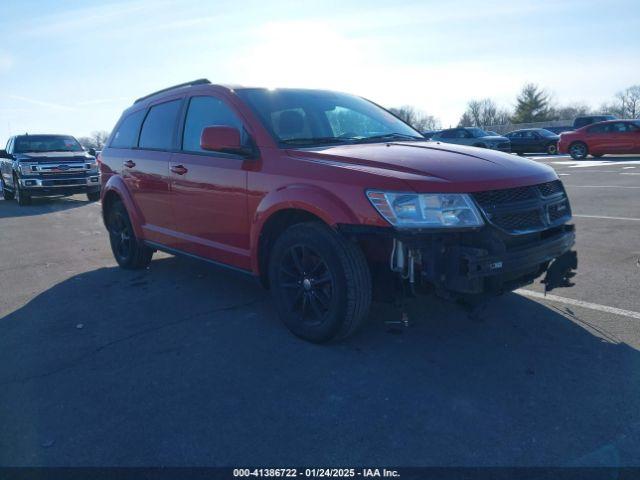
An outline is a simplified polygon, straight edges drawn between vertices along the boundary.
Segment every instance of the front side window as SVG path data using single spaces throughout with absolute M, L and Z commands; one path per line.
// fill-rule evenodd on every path
M 265 127 L 278 142 L 286 144 L 308 145 L 332 143 L 360 143 L 386 141 L 390 138 L 404 140 L 425 139 L 420 133 L 387 111 L 364 99 L 351 95 L 325 91 L 282 89 L 275 90 L 261 89 L 240 89 L 235 92 L 253 109 Z
M 141 124 L 146 110 L 140 110 L 133 113 L 124 118 L 118 127 L 111 142 L 110 147 L 117 148 L 131 148 L 136 146 Z
M 74 137 L 62 135 L 25 135 L 16 137 L 14 147 L 14 153 L 43 152 L 80 152 L 84 151 L 82 147 Z
M 173 134 L 177 116 L 181 104 L 181 100 L 175 100 L 151 107 L 144 121 L 140 135 L 139 148 L 166 150 L 170 149 L 172 145 Z
M 214 97 L 202 96 L 191 98 L 186 116 L 183 137 L 182 149 L 185 151 L 198 152 L 204 151 L 200 146 L 200 142 L 202 131 L 205 127 L 212 126 L 228 126 L 236 128 L 241 132 L 241 137 L 243 144 L 246 140 L 247 136 L 245 132 L 241 121 L 237 116 L 223 101 Z
M 607 130 L 607 126 L 606 124 L 602 124 L 600 125 L 596 125 L 587 129 L 588 133 L 592 134 L 603 133 Z

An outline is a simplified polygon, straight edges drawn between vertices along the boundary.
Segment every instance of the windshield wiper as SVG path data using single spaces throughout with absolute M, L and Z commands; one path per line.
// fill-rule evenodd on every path
M 365 143 L 371 141 L 391 139 L 419 140 L 427 140 L 422 137 L 419 137 L 411 135 L 399 133 L 389 133 L 385 134 L 377 135 L 357 139 L 357 143 Z
M 357 140 L 357 138 L 347 137 L 310 137 L 306 138 L 294 138 L 285 140 L 281 140 L 282 143 L 293 145 L 302 144 L 302 145 L 309 144 L 322 144 L 339 143 Z

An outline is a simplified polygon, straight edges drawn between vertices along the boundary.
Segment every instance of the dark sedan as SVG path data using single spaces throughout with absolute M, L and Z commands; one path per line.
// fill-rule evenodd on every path
M 511 141 L 511 151 L 520 155 L 527 153 L 544 153 L 554 155 L 558 153 L 558 149 L 557 145 L 559 140 L 559 136 L 545 129 L 538 128 L 536 129 L 522 129 L 511 132 L 505 135 Z

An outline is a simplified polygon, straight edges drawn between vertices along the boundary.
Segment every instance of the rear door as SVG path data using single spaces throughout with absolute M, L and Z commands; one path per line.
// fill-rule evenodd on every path
M 170 196 L 169 161 L 175 142 L 176 127 L 178 115 L 182 106 L 183 98 L 176 98 L 151 105 L 144 118 L 136 147 L 128 151 L 128 155 L 123 159 L 123 177 L 136 205 L 142 214 L 145 239 L 171 246 L 175 243 L 175 226 L 171 212 Z
M 635 149 L 635 145 L 637 138 L 636 133 L 631 122 L 615 122 L 608 124 L 609 126 L 611 141 L 610 149 L 611 153 L 620 153 L 618 154 L 632 153 Z
M 177 151 L 171 158 L 170 169 L 172 204 L 179 240 L 178 249 L 189 253 L 244 269 L 250 269 L 249 246 L 249 226 L 247 200 L 247 167 L 253 162 L 240 155 L 221 152 L 204 151 L 200 147 L 200 137 L 203 129 L 208 126 L 230 126 L 239 129 L 243 141 L 248 142 L 248 135 L 239 114 L 221 98 L 209 95 L 193 95 L 187 102 Z

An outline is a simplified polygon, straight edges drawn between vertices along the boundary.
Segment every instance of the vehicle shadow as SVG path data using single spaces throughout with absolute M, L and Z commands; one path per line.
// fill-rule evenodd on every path
M 398 314 L 392 307 L 375 304 L 369 324 L 355 338 L 323 347 L 307 343 L 290 335 L 277 319 L 268 296 L 253 279 L 188 260 L 170 257 L 154 260 L 148 270 L 137 272 L 101 267 L 58 283 L 0 321 L 0 465 L 137 465 L 467 465 L 604 465 L 637 464 L 639 460 L 640 353 L 588 319 L 571 312 L 553 309 L 512 293 L 494 301 L 481 314 L 471 316 L 458 306 L 431 299 L 410 304 L 411 327 L 398 331 L 382 323 Z
M 23 217 L 46 214 L 54 212 L 66 210 L 82 206 L 90 203 L 84 195 L 80 196 L 62 197 L 40 197 L 32 199 L 32 204 L 25 206 L 19 206 L 15 200 L 0 199 L 0 218 Z M 0 196 L 3 194 L 0 191 Z

